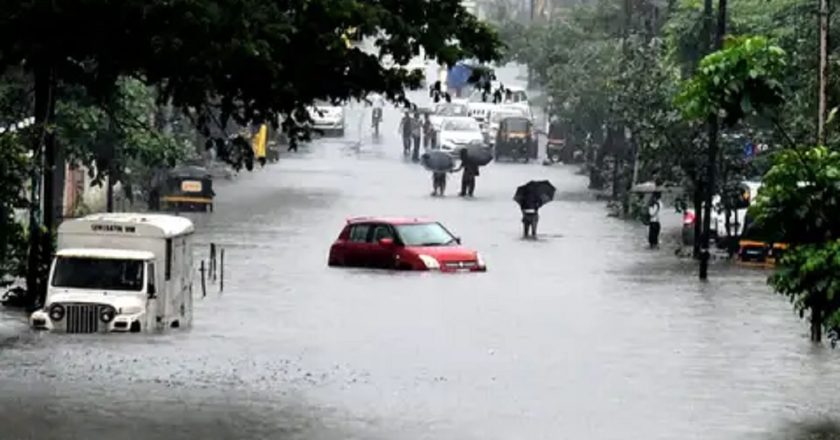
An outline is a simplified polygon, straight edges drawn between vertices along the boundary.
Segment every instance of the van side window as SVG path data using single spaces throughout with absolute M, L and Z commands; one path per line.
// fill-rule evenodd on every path
M 352 242 L 362 243 L 367 242 L 368 233 L 371 225 L 365 224 L 352 225 L 349 236 L 349 241 Z
M 165 280 L 168 281 L 171 279 L 172 257 L 172 251 L 173 251 L 172 247 L 173 243 L 172 244 L 172 239 L 166 239 L 165 264 Z

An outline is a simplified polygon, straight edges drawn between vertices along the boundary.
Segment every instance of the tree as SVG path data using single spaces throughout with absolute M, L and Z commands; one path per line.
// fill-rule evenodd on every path
M 756 223 L 764 229 L 778 232 L 776 240 L 791 246 L 782 258 L 777 272 L 770 278 L 770 282 L 777 292 L 789 297 L 800 317 L 810 311 L 811 329 L 811 340 L 821 342 L 823 329 L 828 331 L 832 342 L 836 342 L 840 336 L 840 229 L 837 219 L 840 214 L 840 153 L 821 146 L 808 149 L 792 149 L 780 152 L 777 156 L 774 165 L 766 175 L 756 204 L 752 210 L 756 218 Z
M 55 141 L 54 121 L 62 88 L 82 87 L 89 98 L 102 105 L 112 99 L 122 77 L 132 77 L 157 88 L 160 103 L 169 103 L 195 117 L 195 123 L 207 135 L 212 124 L 225 127 L 230 119 L 243 126 L 253 123 L 277 123 L 280 115 L 286 115 L 283 127 L 295 138 L 302 136 L 295 123 L 309 118 L 304 106 L 316 99 L 339 100 L 362 97 L 372 90 L 404 102 L 406 89 L 419 87 L 423 74 L 400 68 L 424 49 L 427 56 L 451 64 L 463 58 L 496 59 L 500 46 L 492 31 L 471 15 L 456 0 L 373 2 L 314 0 L 302 2 L 252 0 L 198 1 L 186 0 L 102 0 L 64 1 L 29 0 L 0 2 L 0 72 L 22 67 L 33 79 L 36 134 L 31 137 L 35 163 L 43 162 L 44 188 L 53 188 L 57 161 L 63 143 Z M 28 290 L 43 293 L 43 286 L 34 273 L 39 260 L 49 260 L 52 245 L 46 245 L 38 256 L 37 218 L 33 215 Z M 346 45 L 342 34 L 353 27 L 361 37 L 375 38 L 379 54 L 370 54 Z M 45 191 L 43 220 L 48 236 L 55 232 L 52 191 Z M 393 59 L 397 67 L 386 67 L 379 61 L 386 56 Z

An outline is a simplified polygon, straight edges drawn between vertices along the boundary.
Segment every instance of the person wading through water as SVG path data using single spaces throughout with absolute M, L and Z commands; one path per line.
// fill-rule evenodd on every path
M 426 114 L 423 123 L 423 141 L 425 150 L 433 149 L 437 148 L 436 147 L 435 131 L 429 114 Z
M 531 238 L 536 239 L 537 233 L 537 226 L 539 219 L 539 215 L 538 211 L 541 205 L 539 197 L 535 194 L 531 193 L 525 199 L 521 206 L 523 229 L 523 236 L 526 238 Z
M 409 155 L 411 149 L 412 133 L 413 122 L 409 112 L 406 111 L 400 123 L 400 130 L 402 134 L 403 144 L 403 152 L 405 156 Z
M 419 112 L 415 112 L 414 116 L 412 119 L 411 133 L 413 141 L 412 161 L 419 162 L 420 158 L 421 136 L 422 136 L 423 124 Z
M 659 216 L 661 209 L 661 193 L 657 192 L 654 192 L 648 206 L 648 240 L 651 249 L 657 249 L 659 246 L 659 238 L 661 227 Z
M 466 196 L 473 197 L 475 186 L 475 178 L 480 175 L 479 170 L 479 166 L 468 158 L 466 149 L 460 149 L 460 158 L 461 162 L 459 167 L 453 170 L 452 172 L 463 170 L 461 184 L 461 191 L 458 196 L 464 197 Z

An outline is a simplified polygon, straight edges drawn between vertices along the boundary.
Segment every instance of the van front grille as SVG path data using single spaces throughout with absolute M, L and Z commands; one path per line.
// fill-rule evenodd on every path
M 99 331 L 99 310 L 100 306 L 97 304 L 65 304 L 66 312 L 67 325 L 66 329 L 67 333 L 79 333 L 83 334 L 96 333 Z

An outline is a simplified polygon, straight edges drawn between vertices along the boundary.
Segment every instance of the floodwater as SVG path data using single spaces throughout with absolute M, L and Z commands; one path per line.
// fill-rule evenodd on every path
M 206 298 L 197 299 L 194 328 L 159 335 L 85 336 L 42 334 L 27 330 L 22 316 L 0 311 L 0 439 L 241 439 L 773 439 L 802 422 L 829 419 L 840 410 L 840 355 L 826 347 L 815 347 L 807 341 L 807 328 L 783 297 L 772 294 L 765 282 L 767 272 L 714 265 L 709 283 L 698 283 L 693 262 L 675 258 L 671 242 L 658 251 L 646 250 L 644 226 L 612 219 L 586 189 L 586 180 L 570 167 L 496 163 L 482 169 L 474 200 L 456 198 L 457 175 L 450 178 L 447 198 L 432 198 L 430 174 L 403 160 L 396 132 L 399 113 L 387 111 L 381 141 L 370 140 L 364 110 L 354 109 L 347 118 L 358 123 L 344 139 L 322 139 L 275 164 L 217 185 L 216 212 L 198 220 L 196 259 L 205 258 L 210 242 L 225 247 L 225 291 L 210 283 Z M 452 275 L 331 269 L 326 266 L 327 251 L 348 216 L 381 214 L 436 217 L 484 255 L 490 270 L 485 274 Z M 558 187 L 558 199 L 541 211 L 541 240 L 521 240 L 518 210 L 511 199 L 516 185 L 545 177 Z

